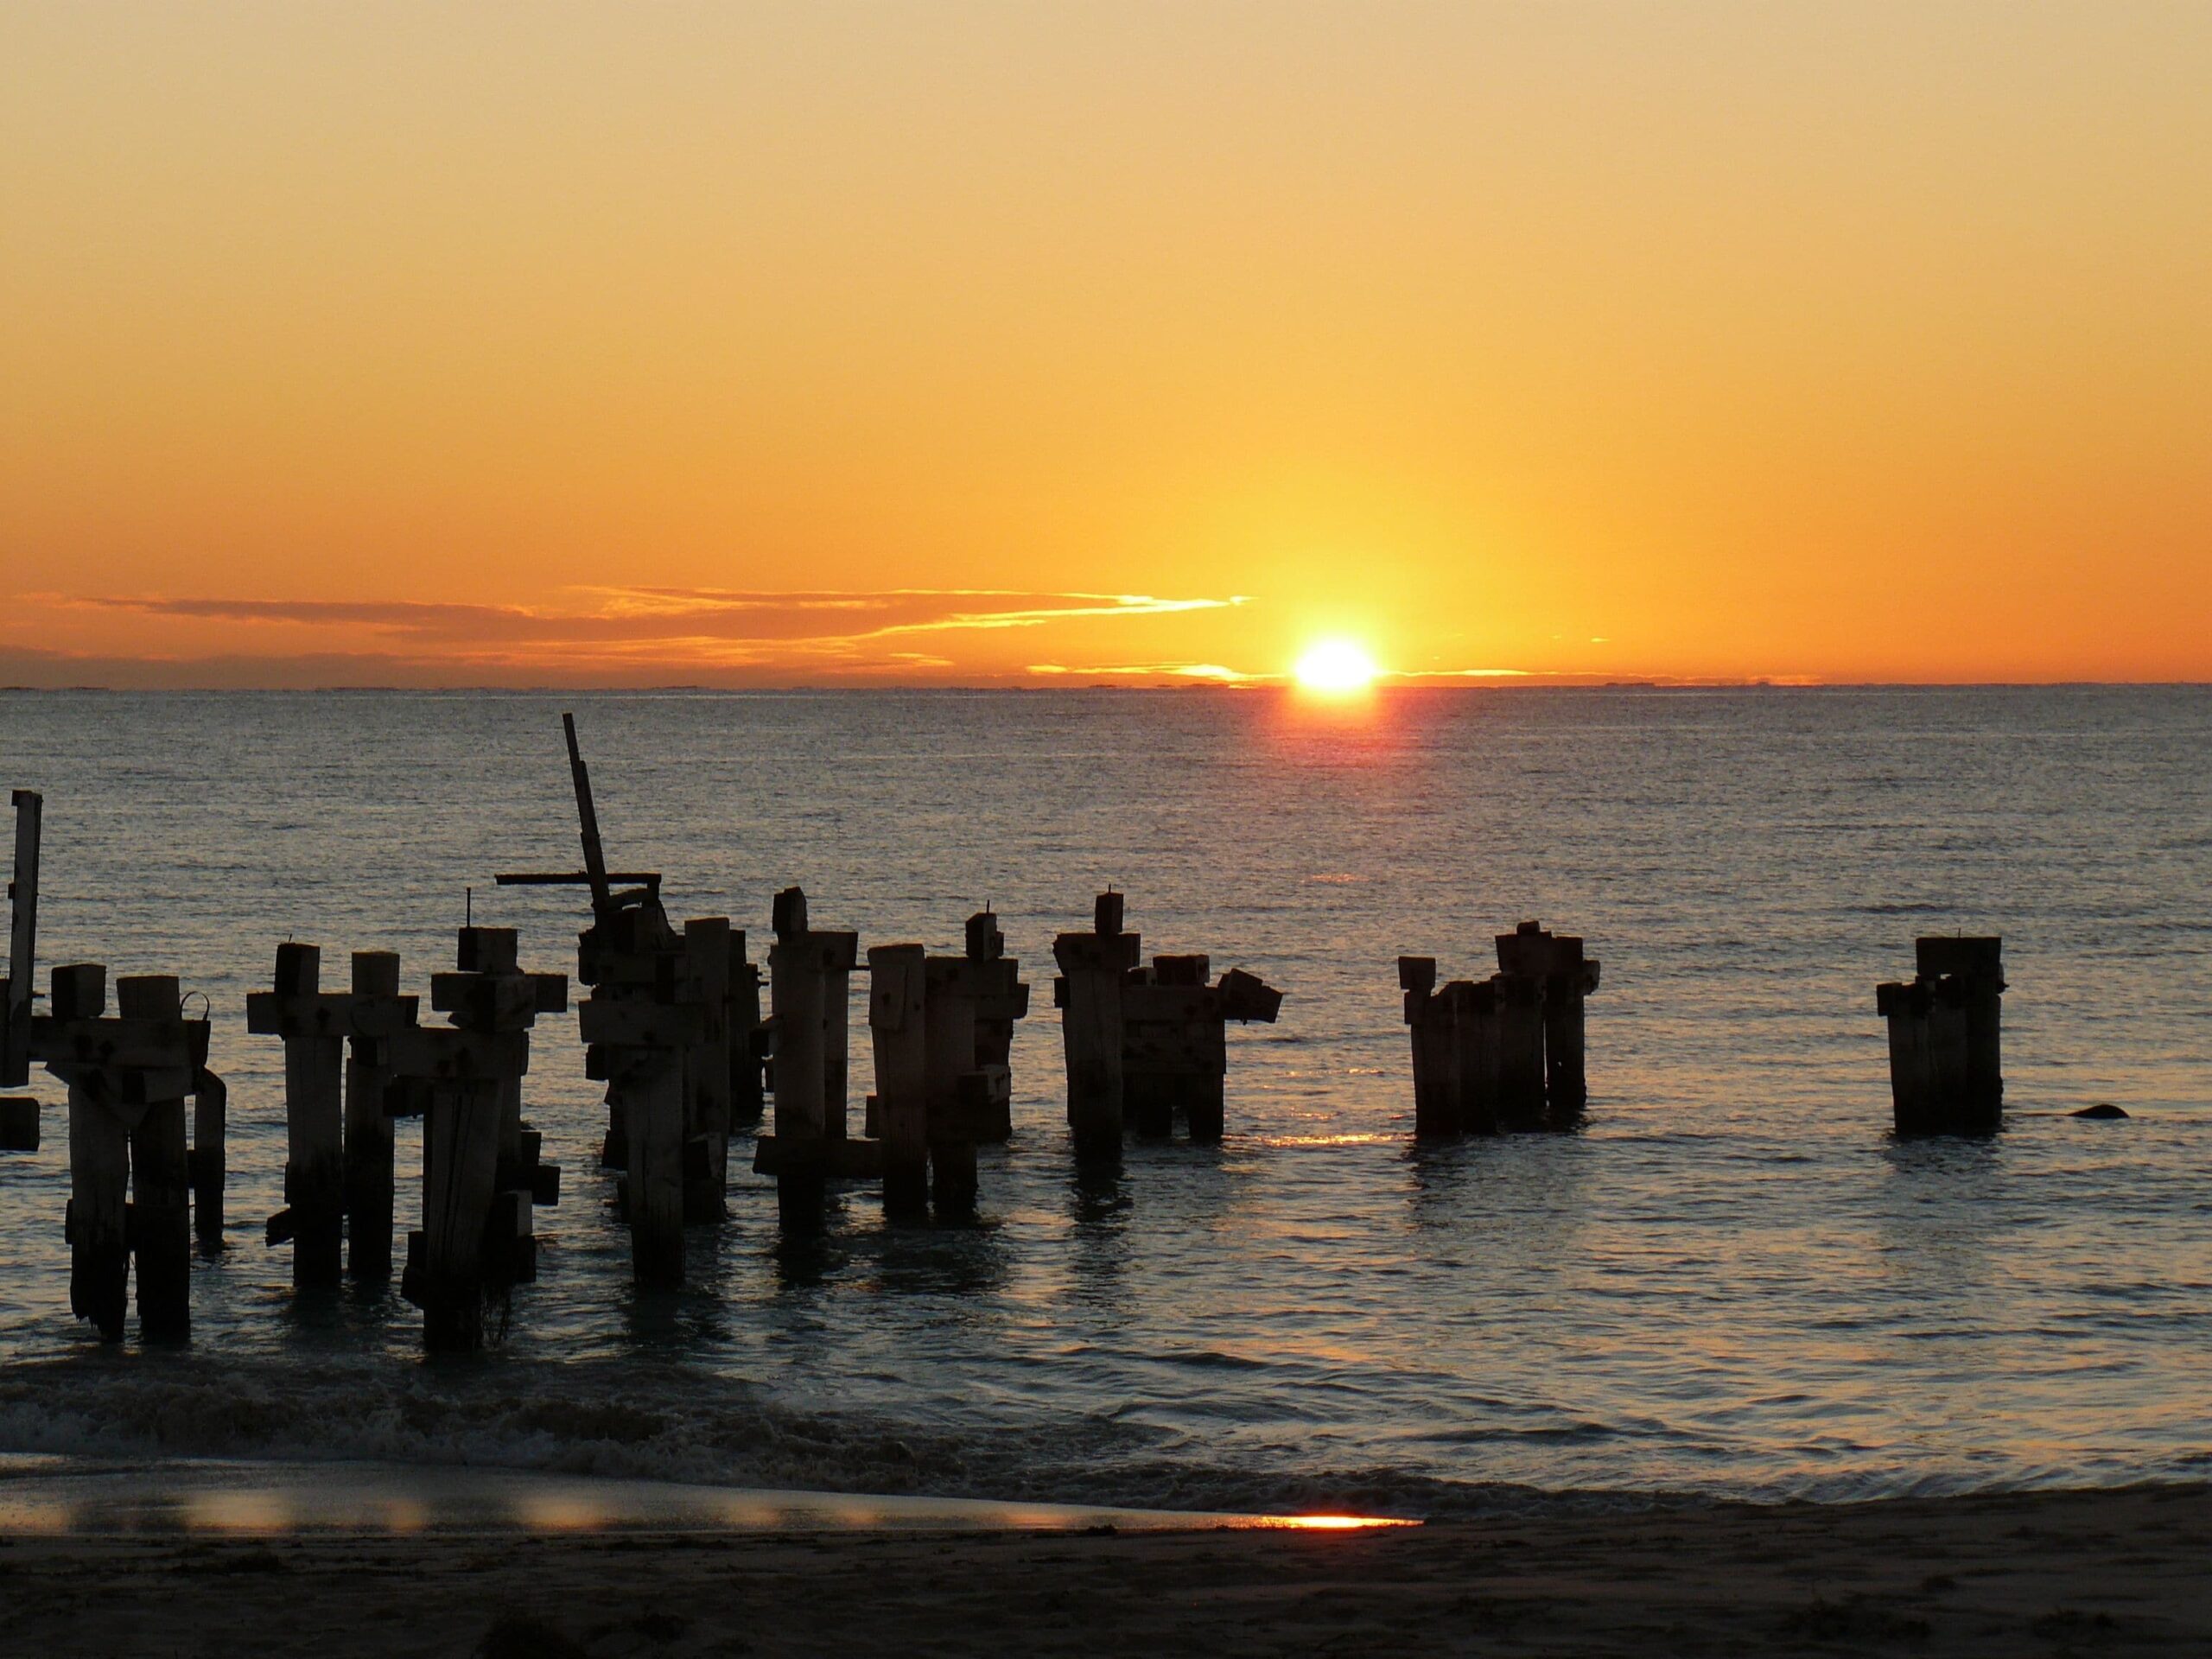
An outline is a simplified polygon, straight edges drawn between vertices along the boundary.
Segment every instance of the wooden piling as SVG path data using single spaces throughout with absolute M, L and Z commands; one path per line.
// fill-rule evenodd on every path
M 883 1200 L 887 1215 L 897 1220 L 913 1219 L 926 1213 L 929 1197 L 929 1134 L 925 948 L 918 943 L 870 947 L 868 955 L 870 976 L 869 1022 L 874 1065 L 877 1131 L 883 1146 Z
M 1961 1029 L 1957 1039 L 1961 1047 L 1958 1117 L 1967 1133 L 1995 1131 L 2002 1121 L 2001 999 L 2004 989 L 2000 938 L 1945 936 L 1918 938 L 1916 942 L 1916 971 L 1922 977 L 1948 982 Z
M 531 1028 L 539 1014 L 565 1012 L 569 998 L 566 975 L 526 972 L 519 967 L 516 932 L 512 928 L 467 926 L 459 931 L 455 972 L 432 975 L 432 1007 L 448 1014 L 456 1030 L 506 1039 L 512 1061 L 496 1074 L 499 1110 L 494 1192 L 509 1195 L 498 1213 L 519 1218 L 488 1241 L 482 1268 L 498 1283 L 524 1282 L 535 1278 L 536 1242 L 529 1211 L 537 1201 L 540 1183 L 537 1152 L 543 1143 L 522 1116 L 523 1078 L 527 1073 Z
M 772 990 L 773 1129 L 783 1153 L 797 1160 L 824 1137 L 827 1086 L 823 1043 L 826 1027 L 824 957 L 808 931 L 804 894 L 793 887 L 778 895 L 775 906 L 775 939 L 768 952 Z M 821 1224 L 825 1181 L 820 1167 L 793 1166 L 777 1174 L 779 1216 L 785 1227 L 810 1231 Z
M 763 1071 L 766 1038 L 762 1025 L 760 966 L 748 960 L 746 931 L 733 928 L 729 935 L 730 949 L 726 1019 L 731 1077 L 730 1109 L 732 1127 L 756 1125 L 760 1122 L 766 1105 Z
M 0 1152 L 37 1153 L 41 1144 L 41 1119 L 39 1101 L 35 1097 L 0 1096 Z
M 1122 1142 L 1124 1104 L 1122 988 L 1124 976 L 1139 961 L 1140 936 L 1122 931 L 1123 896 L 1111 892 L 1097 896 L 1091 932 L 1061 934 L 1054 941 L 1054 957 L 1060 972 L 1054 988 L 1061 1009 L 1067 1083 L 1067 1113 L 1076 1155 L 1081 1161 L 1118 1160 Z
M 683 1200 L 685 1219 L 696 1222 L 718 1222 L 724 1214 L 728 1180 L 728 1144 L 732 1125 L 732 1076 L 729 1015 L 732 928 L 727 917 L 686 920 L 683 928 L 683 997 L 701 1007 L 701 1036 L 684 1051 L 685 1138 L 703 1175 L 684 1184 Z
M 1543 982 L 1538 977 L 1503 972 L 1491 981 L 1497 1007 L 1498 1080 L 1498 1116 L 1503 1128 L 1530 1128 L 1541 1123 L 1545 1115 Z
M 313 944 L 289 942 L 278 945 L 271 991 L 248 997 L 248 1029 L 256 1034 L 279 1036 L 283 1042 L 288 1158 L 284 1173 L 285 1212 L 270 1222 L 270 1243 L 289 1237 L 293 1246 L 293 1283 L 299 1287 L 336 1284 L 341 1276 L 345 1205 L 342 1086 L 345 1000 L 325 998 L 320 988 L 320 949 Z
M 1500 1001 L 1495 979 L 1481 982 L 1456 981 L 1443 988 L 1448 1046 L 1442 1083 L 1449 1093 L 1459 1134 L 1494 1135 L 1501 1128 L 1502 1063 Z
M 30 1024 L 34 1002 L 42 798 L 36 791 L 16 790 L 11 795 L 15 822 L 12 874 L 9 887 L 10 918 L 7 974 L 0 982 L 0 1087 L 21 1087 L 28 1082 L 30 1055 Z
M 226 1173 L 227 1086 L 220 1077 L 203 1066 L 195 1076 L 193 1115 L 193 1141 L 189 1156 L 195 1235 L 203 1250 L 218 1251 L 223 1248 L 225 1231 L 225 1187 Z
M 925 1071 L 931 1148 L 931 1202 L 940 1218 L 959 1218 L 973 1213 L 977 1197 L 975 1151 L 976 1137 L 969 1105 L 985 1100 L 986 1090 L 976 1066 L 976 1002 L 969 984 L 969 963 L 964 957 L 929 958 L 925 963 Z
M 181 1341 L 188 1338 L 191 1233 L 185 1101 L 181 1091 L 144 1101 L 128 1132 L 132 1190 L 128 1233 L 135 1262 L 141 1334 L 148 1341 Z M 179 981 L 171 976 L 120 976 L 115 983 L 119 1019 L 181 1026 L 182 1010 Z M 189 1080 L 185 1073 L 168 1074 L 179 1084 Z
M 1459 1114 L 1452 1096 L 1451 1008 L 1446 998 L 1436 992 L 1437 966 L 1435 958 L 1401 956 L 1397 960 L 1403 1019 L 1409 1029 L 1414 1104 L 1414 1133 L 1418 1139 L 1442 1139 L 1461 1133 Z
M 638 1048 L 623 1087 L 628 1146 L 624 1180 L 635 1282 L 643 1287 L 679 1287 L 684 1281 L 683 1230 L 685 1216 L 685 1077 L 682 1052 L 672 1044 L 668 1048 Z
M 1028 1014 L 1030 987 L 1020 980 L 1019 962 L 1005 955 L 1004 939 L 995 915 L 987 909 L 968 918 L 963 947 L 969 965 L 968 983 L 975 1005 L 976 1069 L 994 1079 L 993 1093 L 987 1108 L 988 1121 L 977 1126 L 976 1141 L 1002 1142 L 1012 1136 L 1011 1046 L 1014 1025 Z
M 396 1176 L 393 1122 L 386 1109 L 386 1095 L 392 1079 L 390 1046 L 393 1030 L 415 1022 L 416 998 L 400 995 L 401 961 L 395 951 L 369 950 L 352 953 L 347 1054 L 344 1090 L 346 1194 L 348 1272 L 358 1281 L 388 1279 L 392 1268 Z
M 823 1057 L 824 1096 L 823 1135 L 826 1139 L 841 1141 L 848 1138 L 849 1077 L 849 976 L 857 961 L 857 934 L 850 931 L 816 931 L 810 936 L 821 955 L 823 1013 Z
M 431 1091 L 425 1113 L 423 1243 L 414 1293 L 423 1311 L 425 1347 L 435 1351 L 473 1351 L 483 1346 L 486 1281 L 485 1249 L 498 1169 L 502 1091 L 499 1077 L 459 1079 Z
M 71 1305 L 73 1314 L 94 1324 L 105 1341 L 119 1341 L 124 1335 L 128 1302 L 129 1256 L 126 1233 L 129 1171 L 128 1132 L 123 1122 L 95 1092 L 97 1073 L 89 1068 L 73 1077 L 63 1072 L 67 1089 L 71 1185 L 66 1230 L 72 1253 Z
M 1916 940 L 1916 979 L 1910 983 L 1892 982 L 1877 986 L 1877 1010 L 1888 1023 L 1894 1127 L 1898 1135 L 1990 1134 L 2001 1128 L 2003 1087 L 2000 1060 L 2001 940 L 1994 938 L 1936 937 Z

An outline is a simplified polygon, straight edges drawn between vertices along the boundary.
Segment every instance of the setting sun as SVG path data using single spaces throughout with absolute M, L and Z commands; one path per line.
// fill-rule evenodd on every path
M 1367 652 L 1355 643 L 1332 639 L 1315 645 L 1302 655 L 1294 667 L 1294 677 L 1300 688 L 1315 691 L 1340 692 L 1364 690 L 1371 686 L 1380 671 Z

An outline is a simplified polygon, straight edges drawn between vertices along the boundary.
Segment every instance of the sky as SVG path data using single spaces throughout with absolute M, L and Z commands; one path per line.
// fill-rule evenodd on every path
M 2212 4 L 2102 3 L 1313 3 L 1309 0 L 815 0 L 786 4 L 14 3 L 0 18 L 0 684 L 1267 684 L 1319 640 L 1351 640 L 1394 677 L 1474 685 L 1618 681 L 2212 680 Z

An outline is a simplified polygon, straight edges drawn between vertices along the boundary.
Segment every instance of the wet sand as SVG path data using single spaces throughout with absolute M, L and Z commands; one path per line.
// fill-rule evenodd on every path
M 1458 1652 L 1609 1655 L 1694 1654 L 2130 1655 L 2212 1652 L 2212 1489 L 2196 1486 L 1816 1506 L 1671 1505 L 1633 1513 L 1444 1523 L 1379 1531 L 613 1532 L 566 1534 L 16 1536 L 0 1544 L 0 1651 L 14 1654 L 530 1655 L 1034 1654 Z

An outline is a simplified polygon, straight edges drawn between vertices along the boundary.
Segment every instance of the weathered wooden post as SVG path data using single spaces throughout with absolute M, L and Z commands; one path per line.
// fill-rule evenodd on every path
M 1586 998 L 1599 988 L 1600 963 L 1585 955 L 1583 938 L 1576 936 L 1554 935 L 1549 938 L 1549 960 L 1546 969 L 1543 1006 L 1547 1100 L 1554 1117 L 1570 1118 L 1580 1113 L 1588 1102 L 1586 1065 Z
M 557 1167 L 540 1165 L 541 1140 L 522 1117 L 522 1080 L 528 1069 L 529 1033 L 538 1014 L 566 1012 L 569 981 L 565 974 L 526 972 L 519 968 L 517 931 L 510 927 L 471 926 L 459 930 L 456 971 L 432 976 L 432 1007 L 461 1031 L 512 1038 L 515 1063 L 498 1077 L 498 1132 L 493 1212 L 497 1224 L 486 1242 L 486 1272 L 504 1282 L 526 1282 L 535 1278 L 534 1205 L 557 1201 Z
M 64 1226 L 72 1251 L 71 1303 L 73 1313 L 94 1324 L 105 1341 L 121 1340 L 127 1314 L 129 1259 L 126 1228 L 129 1173 L 128 1131 L 124 1120 L 110 1108 L 106 1082 L 97 1065 L 54 1065 L 48 1067 L 67 1086 L 72 1189 Z M 106 969 L 102 963 L 59 965 L 51 971 L 48 1017 L 57 1027 L 89 1027 L 104 1021 L 106 1007 Z
M 858 960 L 858 943 L 855 932 L 816 931 L 811 936 L 821 956 L 823 1010 L 823 1058 L 824 1088 L 823 1135 L 829 1141 L 844 1141 L 849 1134 L 850 975 Z
M 1418 1138 L 1433 1139 L 1459 1135 L 1462 1127 L 1452 1087 L 1452 1010 L 1448 998 L 1436 990 L 1437 964 L 1434 958 L 1402 956 L 1397 958 L 1404 1021 L 1409 1028 L 1414 1100 L 1414 1132 Z
M 1448 1046 L 1443 1081 L 1452 1100 L 1459 1133 L 1491 1135 L 1500 1129 L 1499 1105 L 1502 1086 L 1499 992 L 1496 978 L 1480 982 L 1454 981 L 1442 988 Z
M 742 929 L 731 929 L 728 1001 L 725 1014 L 731 1075 L 731 1125 L 758 1125 L 765 1110 L 764 1062 L 768 1052 L 768 1034 L 762 1020 L 760 966 L 748 960 L 747 932 Z
M 29 1081 L 31 1021 L 35 992 L 36 925 L 43 798 L 35 791 L 12 791 L 15 824 L 13 866 L 8 893 L 11 905 L 7 976 L 0 981 L 0 1088 L 24 1086 Z M 32 1146 L 24 1149 L 35 1150 L 35 1103 L 30 1113 Z
M 778 1185 L 779 1217 L 786 1228 L 810 1230 L 820 1226 L 825 1188 L 818 1144 L 825 1138 L 827 1070 L 823 1049 L 826 990 L 823 954 L 812 941 L 803 890 L 793 887 L 777 894 L 773 908 L 774 941 L 768 950 L 772 996 L 773 1133 L 780 1164 L 774 1171 Z
M 1522 1128 L 1539 1127 L 1544 1119 L 1546 1098 L 1544 992 L 1551 956 L 1548 942 L 1535 922 L 1521 924 L 1513 933 L 1497 936 L 1499 1065 L 1499 1115 L 1504 1128 Z
M 1125 976 L 1140 960 L 1140 935 L 1123 931 L 1124 896 L 1110 891 L 1096 897 L 1091 931 L 1057 935 L 1053 955 L 1060 973 L 1054 984 L 1056 1005 L 1061 1009 L 1068 1090 L 1066 1112 L 1077 1160 L 1117 1160 L 1122 1144 L 1124 1102 L 1122 988 Z
M 248 1030 L 255 1035 L 278 1035 L 284 1044 L 288 1159 L 284 1173 L 285 1209 L 268 1223 L 268 1241 L 272 1245 L 289 1240 L 294 1245 L 293 1282 L 296 1287 L 335 1284 L 340 1280 L 345 1205 L 341 1076 L 347 999 L 344 993 L 323 994 L 320 988 L 320 949 L 313 944 L 289 942 L 278 945 L 272 990 L 249 995 Z
M 1909 983 L 1891 982 L 1877 986 L 1877 1010 L 1888 1022 L 1895 1130 L 1899 1135 L 1988 1134 L 2001 1127 L 2003 1091 L 2000 1048 L 2001 941 L 1995 938 L 1936 937 L 1916 940 L 1916 979 Z
M 27 1050 L 68 1088 L 73 1190 L 66 1230 L 73 1249 L 72 1306 L 111 1341 L 123 1335 L 131 1254 L 138 1255 L 141 1332 L 149 1340 L 182 1339 L 188 1335 L 190 1231 L 183 1103 L 207 1064 L 208 1022 L 184 1020 L 176 980 L 162 975 L 118 979 L 117 1017 L 106 1018 L 106 973 L 101 964 L 73 964 L 53 971 L 48 1015 L 31 1020 Z M 137 1207 L 129 1204 L 135 1166 Z
M 578 1009 L 589 1076 L 607 1082 L 610 1107 L 620 1128 L 621 1208 L 631 1230 L 633 1280 L 645 1287 L 680 1287 L 684 1278 L 683 1234 L 686 1207 L 687 1146 L 692 1138 L 686 1090 L 687 1058 L 708 1036 L 708 1014 L 696 1001 L 680 1000 L 687 948 L 666 920 L 656 898 L 613 911 L 586 933 L 581 960 L 594 993 Z
M 683 1211 L 688 1222 L 719 1221 L 725 1212 L 728 1138 L 732 1125 L 732 1081 L 729 1014 L 733 929 L 726 917 L 688 919 L 683 925 L 681 996 L 700 1009 L 701 1035 L 685 1050 L 686 1141 Z
M 1999 937 L 1927 937 L 1916 941 L 1916 973 L 1948 984 L 1961 1016 L 1964 1053 L 1961 1115 L 1971 1132 L 1992 1131 L 2001 1124 L 2003 1092 L 2001 1058 L 2001 996 L 2006 986 L 2003 976 Z
M 388 1096 L 395 1115 L 424 1117 L 423 1228 L 410 1234 L 401 1294 L 424 1312 L 424 1345 L 434 1351 L 474 1351 L 483 1344 L 485 1298 L 493 1279 L 486 1261 L 498 1175 L 502 1084 L 527 1068 L 526 1036 L 518 1030 L 481 1031 L 417 1027 L 399 1030 L 391 1039 L 390 1057 L 394 1080 Z
M 35 929 L 41 798 L 35 791 L 18 790 L 12 796 L 16 823 L 13 874 L 8 889 L 11 909 L 7 976 L 0 978 L 0 1089 L 26 1086 L 29 1081 L 30 1025 L 35 988 Z M 0 1097 L 0 1151 L 37 1152 L 40 1143 L 39 1103 L 35 1097 Z
M 185 1097 L 199 1065 L 151 1069 L 139 1074 L 148 1081 L 137 1123 L 129 1130 L 132 1198 L 127 1229 L 136 1264 L 141 1332 L 148 1340 L 182 1340 L 190 1334 L 189 1287 L 192 1237 Z M 181 1033 L 184 1026 L 180 982 L 172 976 L 125 976 L 115 981 L 119 1020 Z
M 351 957 L 351 984 L 345 1022 L 348 1040 L 345 1086 L 345 1184 L 349 1272 L 357 1281 L 388 1278 L 392 1267 L 396 1183 L 393 1123 L 385 1098 L 393 1077 L 389 1044 L 393 1033 L 416 1024 L 418 998 L 400 994 L 400 959 L 395 951 L 354 951 Z
M 998 1142 L 1011 1137 L 1011 1046 L 1014 1025 L 1028 1014 L 1030 987 L 1020 978 L 1020 962 L 1005 955 L 1004 938 L 995 914 L 987 908 L 967 919 L 963 944 L 975 1009 L 976 1069 L 990 1079 L 989 1121 L 979 1126 L 978 1140 Z
M 873 1179 L 881 1174 L 881 1145 L 842 1134 L 844 1075 L 842 1063 L 832 1071 L 829 1046 L 846 1039 L 849 1021 L 841 1007 L 834 1017 L 829 1007 L 832 985 L 843 986 L 857 958 L 856 934 L 810 928 L 804 890 L 795 887 L 778 893 L 772 908 L 774 939 L 768 954 L 773 1007 L 770 1019 L 773 1132 L 756 1137 L 753 1170 L 778 1180 L 779 1217 L 787 1230 L 811 1232 L 822 1225 L 827 1179 L 833 1177 Z M 834 1121 L 831 1110 L 833 1092 L 838 1107 Z
M 899 1220 L 927 1215 L 929 1188 L 929 1105 L 927 1088 L 926 950 L 919 943 L 870 947 L 868 955 L 870 980 L 869 1019 L 875 1072 L 874 1122 L 882 1147 L 884 1206 L 887 1216 Z
M 977 1197 L 976 1118 L 992 1116 L 990 1082 L 976 1067 L 976 1019 L 968 960 L 964 956 L 931 957 L 925 962 L 925 1068 L 929 1122 L 931 1205 L 940 1218 L 968 1216 L 974 1212 Z

